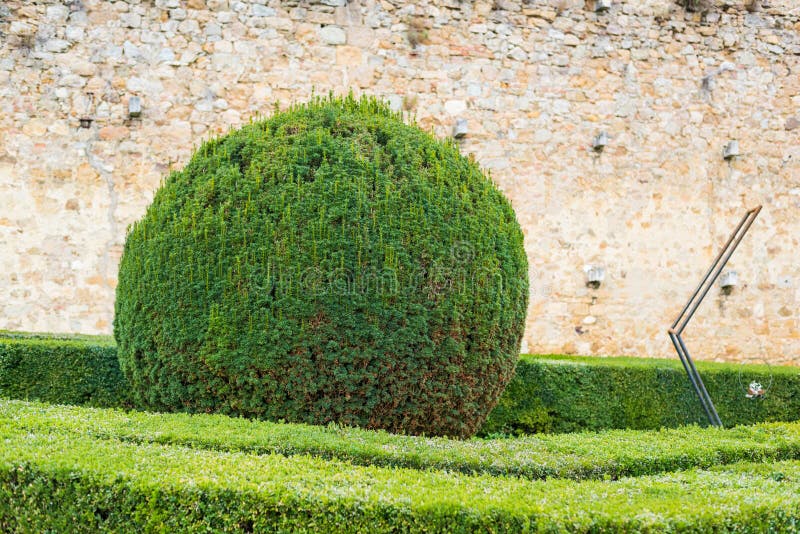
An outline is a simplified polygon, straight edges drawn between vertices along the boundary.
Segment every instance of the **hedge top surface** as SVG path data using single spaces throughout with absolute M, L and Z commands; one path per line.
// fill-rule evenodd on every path
M 400 467 L 540 478 L 599 479 L 649 475 L 697 467 L 708 467 L 740 461 L 800 459 L 800 424 L 766 424 L 728 429 L 690 427 L 657 431 L 615 431 L 536 436 L 497 440 L 468 440 L 393 435 L 385 432 L 330 426 L 325 427 L 255 421 L 218 415 L 160 414 L 103 410 L 25 402 L 0 400 L 0 424 L 13 425 L 36 432 L 74 433 L 135 442 L 151 442 L 214 450 L 264 454 L 311 455 L 365 465 Z
M 22 343 L 39 343 L 54 347 L 69 345 L 92 345 L 105 347 L 114 346 L 115 342 L 112 336 L 80 334 L 60 333 L 42 333 L 15 331 L 0 330 L 0 342 L 13 343 L 17 342 Z
M 556 354 L 524 354 L 519 357 L 529 363 L 540 363 L 574 365 L 583 365 L 599 367 L 650 368 L 677 369 L 683 371 L 683 367 L 677 358 L 671 359 L 640 357 L 608 356 L 583 356 Z M 788 376 L 797 376 L 800 372 L 800 366 L 783 364 L 770 365 L 761 363 L 737 363 L 694 360 L 698 370 L 709 372 L 739 372 L 744 370 L 748 373 L 777 374 Z
M 616 481 L 530 481 L 485 475 L 469 476 L 448 473 L 358 466 L 305 456 L 288 458 L 278 455 L 256 456 L 239 453 L 200 451 L 174 446 L 124 443 L 82 436 L 30 431 L 6 424 L 0 428 L 0 487 L 13 497 L 0 506 L 0 520 L 34 520 L 46 524 L 78 520 L 101 527 L 112 514 L 114 520 L 148 526 L 148 530 L 234 530 L 247 520 L 255 532 L 274 528 L 345 532 L 384 531 L 471 532 L 478 530 L 496 532 L 686 532 L 732 531 L 741 532 L 785 531 L 796 526 L 800 472 L 800 463 L 744 464 Z M 64 505 L 74 516 L 57 513 Z
M 252 417 L 314 423 L 334 422 L 400 432 L 469 436 L 478 429 L 513 374 L 523 333 L 528 294 L 527 263 L 521 230 L 510 204 L 473 161 L 462 156 L 453 141 L 438 141 L 373 99 L 318 98 L 203 144 L 182 171 L 170 174 L 144 217 L 130 229 L 120 267 L 115 324 L 121 366 L 140 405 L 157 410 L 215 411 Z

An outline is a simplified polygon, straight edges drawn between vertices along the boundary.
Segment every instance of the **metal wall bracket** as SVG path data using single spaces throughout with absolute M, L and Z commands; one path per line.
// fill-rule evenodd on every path
M 723 427 L 722 422 L 681 336 L 683 332 L 699 306 L 719 276 L 721 272 L 749 229 L 761 210 L 762 206 L 758 206 L 746 212 L 746 213 L 721 251 L 676 320 L 668 331 L 669 336 L 685 370 L 690 382 L 698 397 L 709 421 L 712 426 Z

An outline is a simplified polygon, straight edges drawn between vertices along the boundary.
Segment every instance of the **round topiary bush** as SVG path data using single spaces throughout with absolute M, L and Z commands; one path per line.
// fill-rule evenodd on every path
M 330 422 L 409 433 L 468 436 L 478 429 L 514 372 L 526 314 L 528 285 L 523 236 L 510 204 L 474 162 L 460 155 L 454 143 L 438 141 L 375 100 L 350 97 L 313 100 L 203 144 L 183 170 L 169 174 L 143 218 L 130 228 L 120 266 L 114 327 L 121 365 L 137 402 L 146 409 L 212 412 L 318 424 Z

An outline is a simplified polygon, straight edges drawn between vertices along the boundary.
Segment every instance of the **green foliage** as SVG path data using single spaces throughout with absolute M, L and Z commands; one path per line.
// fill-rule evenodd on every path
M 31 432 L 14 424 L 0 425 L 0 530 L 7 532 L 444 532 L 792 532 L 798 530 L 798 494 L 800 490 L 800 463 L 792 461 L 767 464 L 746 463 L 615 481 L 528 480 L 485 475 L 471 476 L 443 472 L 356 466 L 347 463 L 305 456 L 259 455 L 199 450 L 152 444 L 135 444 L 74 433 Z
M 521 435 L 535 433 L 556 433 L 623 428 L 645 430 L 706 423 L 702 410 L 678 361 L 652 359 L 523 355 L 519 361 L 516 374 L 480 432 L 482 436 Z M 128 406 L 128 386 L 118 367 L 113 346 L 108 338 L 85 336 L 74 339 L 61 335 L 0 333 L 0 397 L 41 400 L 61 404 L 84 404 L 103 407 Z M 800 419 L 800 371 L 796 368 L 698 362 L 698 367 L 727 427 L 769 421 L 792 421 Z M 764 399 L 746 399 L 744 390 L 752 377 L 767 377 L 771 384 Z
M 110 346 L 115 344 L 114 340 L 112 336 L 65 333 L 47 333 L 19 331 L 0 330 L 0 339 L 44 340 L 58 340 L 79 341 L 100 346 Z
M 698 467 L 705 468 L 742 461 L 767 461 L 800 459 L 800 423 L 773 423 L 727 429 L 691 427 L 657 431 L 623 431 L 533 436 L 496 440 L 473 439 L 467 441 L 438 438 L 395 435 L 384 432 L 334 426 L 325 427 L 257 421 L 210 414 L 160 414 L 46 405 L 19 401 L 0 401 L 0 425 L 11 425 L 36 433 L 78 434 L 137 443 L 154 443 L 185 446 L 197 449 L 262 454 L 305 455 L 340 460 L 359 465 L 443 470 L 468 474 L 481 473 L 529 478 L 608 479 L 656 474 Z
M 49 402 L 105 407 L 126 405 L 126 385 L 118 365 L 116 348 L 111 340 L 97 337 L 82 337 L 50 336 L 0 332 L 0 396 L 25 399 L 34 399 Z
M 121 366 L 138 405 L 149 409 L 225 413 L 265 419 L 313 423 L 332 422 L 401 432 L 469 436 L 479 427 L 514 373 L 525 318 L 528 288 L 523 236 L 510 204 L 472 160 L 462 157 L 454 143 L 438 141 L 373 99 L 319 98 L 201 145 L 184 170 L 169 175 L 143 219 L 130 228 L 120 266 L 114 329 Z
M 568 432 L 617 428 L 652 429 L 707 422 L 701 406 L 689 383 L 685 372 L 677 360 L 556 356 L 522 356 L 516 374 L 481 430 L 484 435 L 501 433 L 515 435 L 542 432 Z M 800 419 L 800 370 L 794 367 L 768 366 L 698 362 L 697 367 L 725 426 L 743 425 L 766 421 L 792 421 Z M 753 376 L 770 385 L 766 395 L 757 399 L 746 399 L 746 389 Z

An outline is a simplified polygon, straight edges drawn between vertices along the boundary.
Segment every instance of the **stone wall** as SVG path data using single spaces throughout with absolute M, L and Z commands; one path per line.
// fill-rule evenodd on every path
M 199 140 L 312 94 L 332 91 L 376 94 L 415 114 L 418 122 L 441 136 L 450 135 L 457 117 L 469 121 L 462 151 L 474 154 L 512 201 L 525 231 L 532 283 L 525 351 L 672 357 L 666 329 L 743 212 L 758 203 L 765 208 L 731 263 L 741 282 L 728 296 L 715 287 L 685 337 L 700 359 L 800 361 L 800 271 L 798 242 L 800 191 L 800 11 L 791 0 L 775 1 L 758 12 L 718 0 L 703 13 L 688 14 L 667 0 L 621 1 L 599 16 L 581 0 L 431 0 L 415 3 L 393 1 L 77 0 L 7 0 L 0 5 L 0 328 L 46 331 L 111 332 L 117 266 L 127 225 L 141 216 L 166 172 L 183 164 Z M 603 265 L 607 276 L 598 290 L 586 287 L 584 266 Z M 742 154 L 729 162 L 722 158 L 723 146 L 738 139 Z M 603 130 L 611 137 L 601 154 L 591 149 L 592 138 Z M 128 105 L 134 95 L 142 100 L 142 116 L 131 120 Z

